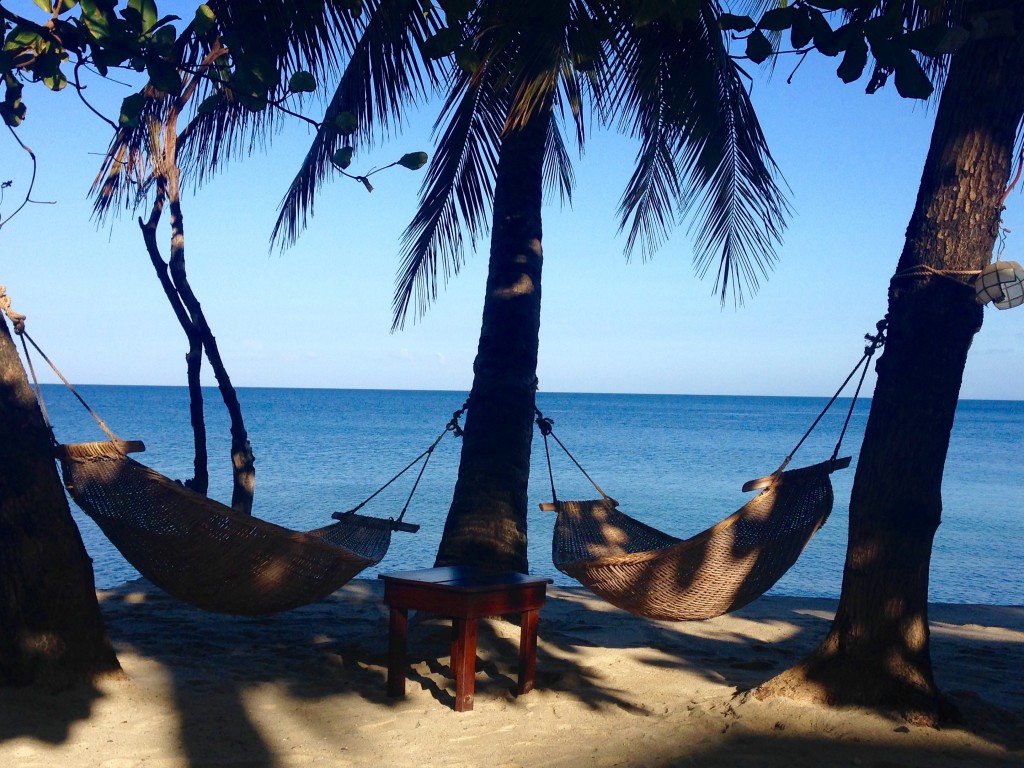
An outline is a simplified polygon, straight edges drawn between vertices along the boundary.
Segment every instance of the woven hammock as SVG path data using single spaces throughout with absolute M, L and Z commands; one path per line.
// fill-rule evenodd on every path
M 829 473 L 850 464 L 846 457 L 772 475 L 768 486 L 734 514 L 694 537 L 683 540 L 669 536 L 624 514 L 610 497 L 587 501 L 556 501 L 541 508 L 557 512 L 552 549 L 554 566 L 609 602 L 632 613 L 657 620 L 698 620 L 716 617 L 742 607 L 762 595 L 784 575 L 831 512 L 834 498 Z
M 307 532 L 298 532 L 246 515 L 199 494 L 127 457 L 123 450 L 130 444 L 118 441 L 70 444 L 57 447 L 65 484 L 72 498 L 95 522 L 130 564 L 149 580 L 175 598 L 212 612 L 246 615 L 264 615 L 292 609 L 327 597 L 365 568 L 382 560 L 389 546 L 394 522 L 350 513 L 342 515 L 339 522 Z

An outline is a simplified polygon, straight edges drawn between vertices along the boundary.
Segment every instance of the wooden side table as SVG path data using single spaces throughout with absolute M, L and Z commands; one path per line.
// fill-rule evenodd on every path
M 482 617 L 516 613 L 520 615 L 521 625 L 517 694 L 525 694 L 534 687 L 539 611 L 545 601 L 547 584 L 552 583 L 551 579 L 509 572 L 495 572 L 471 567 L 453 566 L 392 573 L 378 575 L 384 582 L 384 601 L 390 608 L 388 672 L 387 692 L 390 697 L 400 698 L 405 696 L 406 656 L 409 608 L 452 618 L 451 669 L 456 682 L 455 711 L 472 711 L 474 701 L 477 636 L 477 620 Z

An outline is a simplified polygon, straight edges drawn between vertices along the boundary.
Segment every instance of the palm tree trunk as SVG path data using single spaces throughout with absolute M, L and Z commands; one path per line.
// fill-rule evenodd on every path
M 504 137 L 500 151 L 494 201 L 491 249 L 482 324 L 457 482 L 436 560 L 436 565 L 471 564 L 493 569 L 528 572 L 526 508 L 535 403 L 541 299 L 542 241 L 541 203 L 543 159 L 550 112 L 550 107 L 536 113 L 521 129 Z
M 91 563 L 74 522 L 53 459 L 48 432 L 5 321 L 0 317 L 0 687 L 38 684 L 55 690 L 121 669 L 107 637 L 97 601 Z
M 982 308 L 959 272 L 977 270 L 987 263 L 994 246 L 1019 123 L 1024 115 L 1024 32 L 970 42 L 955 54 L 941 99 L 916 205 L 897 272 L 890 286 L 887 344 L 877 366 L 878 378 L 851 497 L 849 542 L 840 603 L 828 637 L 810 657 L 757 690 L 760 698 L 781 694 L 835 704 L 851 704 L 891 708 L 917 720 L 934 723 L 955 714 L 937 690 L 931 666 L 927 610 L 929 569 L 933 538 L 941 517 L 941 479 L 968 350 L 982 322 Z M 921 267 L 944 271 L 936 275 Z

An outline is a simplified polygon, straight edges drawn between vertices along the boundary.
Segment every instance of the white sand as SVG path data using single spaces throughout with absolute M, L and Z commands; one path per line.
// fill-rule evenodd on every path
M 415 621 L 410 632 L 407 698 L 398 702 L 385 697 L 387 622 L 378 581 L 357 580 L 324 602 L 275 617 L 255 619 L 210 615 L 174 601 L 140 581 L 99 595 L 127 679 L 103 680 L 93 689 L 50 695 L 31 690 L 0 691 L 0 768 L 263 766 L 488 766 L 878 766 L 1024 766 L 1024 607 L 934 605 L 931 609 L 933 662 L 940 685 L 968 717 L 966 726 L 941 730 L 911 726 L 862 710 L 831 710 L 785 702 L 761 702 L 734 695 L 771 677 L 814 648 L 828 630 L 834 601 L 768 597 L 733 615 L 706 622 L 675 624 L 642 620 L 604 604 L 581 589 L 552 588 L 541 618 L 536 691 L 514 697 L 519 628 L 498 620 L 481 621 L 474 712 L 454 713 L 447 624 L 439 620 Z

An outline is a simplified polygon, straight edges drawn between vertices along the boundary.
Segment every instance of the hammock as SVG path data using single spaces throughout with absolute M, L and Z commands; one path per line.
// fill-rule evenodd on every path
M 141 442 L 121 440 L 111 433 L 109 441 L 55 446 L 66 488 L 78 506 L 90 516 L 127 561 L 146 578 L 173 597 L 211 612 L 245 615 L 264 615 L 285 611 L 321 600 L 355 577 L 362 570 L 379 562 L 389 549 L 392 531 L 418 532 L 419 526 L 402 521 L 435 447 L 449 431 L 461 436 L 459 409 L 433 444 L 353 510 L 332 514 L 337 523 L 305 532 L 294 531 L 234 510 L 194 491 L 129 458 L 126 453 L 145 450 Z M 398 518 L 385 520 L 355 513 L 422 459 L 419 473 Z
M 732 515 L 692 538 L 679 540 L 620 512 L 617 501 L 605 494 L 552 432 L 552 422 L 537 411 L 537 422 L 545 441 L 553 502 L 540 504 L 542 510 L 557 512 L 551 553 L 555 567 L 615 606 L 647 618 L 676 621 L 709 619 L 739 609 L 764 594 L 790 569 L 815 533 L 827 520 L 834 504 L 830 473 L 849 466 L 850 457 L 837 458 L 872 354 L 885 341 L 883 320 L 858 364 L 775 473 L 744 484 L 743 491 L 762 491 Z M 785 470 L 795 453 L 862 364 L 863 371 L 833 455 L 828 461 L 799 469 Z M 565 501 L 556 497 L 547 437 L 551 436 L 600 493 L 600 499 Z
M 337 523 L 301 533 L 235 511 L 127 457 L 128 453 L 146 450 L 142 442 L 121 440 L 109 429 L 24 329 L 24 317 L 18 314 L 14 330 L 20 336 L 44 420 L 50 422 L 27 347 L 26 338 L 109 437 L 109 441 L 54 445 L 66 488 L 77 505 L 90 516 L 127 561 L 146 578 L 173 597 L 212 612 L 245 615 L 264 615 L 285 611 L 321 600 L 386 555 L 393 530 L 416 532 L 419 527 L 402 520 L 434 449 L 448 431 L 461 436 L 459 420 L 465 408 L 458 410 L 432 445 L 359 505 L 347 512 L 332 514 Z M 359 509 L 422 460 L 418 476 L 398 518 L 385 520 L 356 514 Z
M 379 562 L 387 552 L 395 522 L 349 513 L 339 522 L 307 532 L 298 532 L 243 514 L 191 490 L 124 455 L 125 444 L 110 442 L 66 444 L 57 448 L 65 484 L 72 498 L 97 524 L 108 539 L 141 574 L 171 596 L 211 612 L 259 616 L 288 610 L 326 598 L 365 568 Z M 405 530 L 416 527 L 401 523 Z
M 730 516 L 696 536 L 683 540 L 658 531 L 624 514 L 610 497 L 585 501 L 556 501 L 541 507 L 557 511 L 552 550 L 554 566 L 612 604 L 638 615 L 663 620 L 697 620 L 715 617 L 741 608 L 771 588 L 793 565 L 815 532 L 825 523 L 834 504 L 829 472 L 850 465 L 849 457 L 780 473 L 771 485 Z

